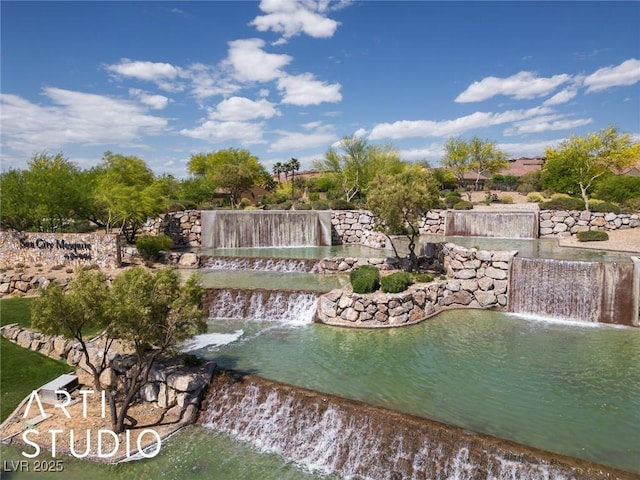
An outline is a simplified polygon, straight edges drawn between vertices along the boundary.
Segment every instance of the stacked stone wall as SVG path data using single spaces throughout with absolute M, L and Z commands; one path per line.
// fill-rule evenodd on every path
M 640 227 L 640 215 L 636 214 L 623 214 L 577 211 L 553 210 L 542 210 L 539 215 L 540 222 L 539 235 L 541 238 L 568 237 L 576 234 L 581 231 L 591 230 L 595 229 L 609 231 Z
M 447 280 L 441 280 L 426 284 L 414 284 L 405 292 L 394 294 L 387 294 L 379 291 L 371 294 L 361 294 L 353 293 L 350 287 L 334 290 L 319 297 L 316 317 L 318 323 L 366 328 L 374 328 L 407 325 L 419 322 L 443 310 L 455 308 L 501 308 L 507 306 L 508 276 L 511 260 L 517 251 L 487 251 L 467 248 L 448 243 L 442 245 L 438 254 L 447 274 Z
M 138 396 L 141 400 L 149 402 L 162 409 L 176 407 L 180 410 L 181 418 L 195 420 L 202 397 L 205 394 L 213 374 L 214 364 L 208 363 L 200 367 L 188 368 L 176 363 L 156 363 L 150 372 L 148 381 L 140 391 Z M 89 373 L 79 341 L 57 336 L 46 335 L 15 325 L 0 326 L 0 334 L 4 337 L 20 346 L 40 353 L 54 359 L 64 361 L 75 368 L 80 382 L 85 385 L 93 385 L 93 378 Z M 113 387 L 123 384 L 127 373 L 135 363 L 135 358 L 129 355 L 117 353 L 110 353 L 107 359 L 107 368 L 101 373 L 101 381 Z M 94 363 L 102 358 L 102 347 L 89 345 L 89 355 Z
M 172 212 L 155 219 L 149 219 L 143 227 L 143 231 L 149 234 L 156 235 L 162 233 L 171 237 L 174 243 L 174 248 L 197 247 L 201 246 L 201 214 L 199 210 L 185 210 L 187 211 Z

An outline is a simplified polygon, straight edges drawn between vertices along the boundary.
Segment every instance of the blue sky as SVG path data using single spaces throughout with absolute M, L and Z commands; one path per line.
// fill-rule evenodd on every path
M 184 179 L 189 155 L 232 147 L 249 149 L 269 170 L 275 162 L 297 157 L 305 170 L 344 135 L 361 135 L 371 143 L 397 146 L 403 160 L 426 161 L 437 167 L 447 138 L 478 136 L 495 142 L 512 157 L 543 155 L 545 149 L 572 135 L 581 135 L 611 125 L 640 138 L 640 2 L 540 2 L 300 1 L 280 0 L 217 2 L 15 2 L 1 1 L 1 85 L 2 169 L 23 168 L 35 152 L 61 153 L 84 169 L 98 164 L 105 150 L 143 158 L 156 174 L 168 173 Z

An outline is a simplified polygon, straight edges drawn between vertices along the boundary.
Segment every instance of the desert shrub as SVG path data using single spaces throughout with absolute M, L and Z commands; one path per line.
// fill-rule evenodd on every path
M 140 235 L 136 241 L 136 247 L 141 257 L 145 260 L 151 260 L 156 259 L 160 251 L 166 251 L 170 249 L 173 244 L 172 240 L 169 236 L 162 234 L 158 235 Z
M 309 192 L 308 196 L 310 201 L 312 202 L 320 200 L 320 194 L 317 192 Z
M 596 202 L 590 201 L 589 204 L 590 211 L 595 212 L 607 213 L 611 212 L 617 214 L 621 212 L 620 207 L 614 204 L 607 202 L 602 201 Z
M 350 274 L 350 280 L 354 293 L 366 294 L 375 292 L 380 286 L 380 275 L 379 271 L 376 267 L 369 265 L 363 265 L 353 270 Z
M 313 201 L 311 204 L 313 209 L 316 210 L 329 210 L 330 208 L 329 202 L 328 202 L 324 200 L 316 200 L 318 201 Z
M 553 200 L 565 198 L 571 198 L 571 196 L 565 193 L 553 193 L 552 195 L 551 193 L 550 199 Z
M 182 358 L 182 362 L 183 366 L 188 367 L 196 367 L 201 365 L 202 364 L 202 360 L 198 357 L 195 355 L 191 354 L 187 354 Z
M 412 276 L 407 272 L 398 272 L 382 277 L 380 282 L 382 291 L 389 293 L 397 293 L 405 291 L 413 282 Z
M 414 280 L 415 282 L 424 283 L 429 283 L 433 281 L 434 281 L 434 276 L 430 274 L 422 273 L 415 273 L 413 274 Z
M 559 197 L 539 204 L 539 208 L 542 210 L 584 210 L 584 204 L 582 200 L 577 198 L 567 197 Z
M 248 207 L 252 206 L 252 201 L 247 198 L 242 198 L 240 201 L 239 206 L 240 208 L 245 209 Z
M 448 209 L 449 208 L 454 208 L 455 204 L 456 204 L 463 200 L 459 192 L 455 191 L 453 192 L 447 193 L 445 197 L 444 198 L 444 202 Z
M 311 204 L 307 203 L 296 203 L 294 208 L 296 209 L 294 210 L 311 210 L 312 208 Z
M 582 242 L 593 241 L 605 241 L 609 239 L 607 232 L 600 230 L 590 230 L 586 231 L 581 231 L 576 234 L 578 241 Z
M 499 198 L 499 202 L 505 204 L 513 204 L 514 202 L 514 200 L 512 196 L 510 195 L 501 195 Z
M 452 207 L 456 210 L 468 210 L 473 209 L 473 203 L 469 202 L 470 201 L 461 200 Z
M 332 209 L 337 210 L 354 210 L 356 206 L 352 203 L 345 200 L 341 198 L 332 201 L 330 205 Z
M 627 203 L 632 199 L 640 200 L 640 177 L 635 177 L 628 175 L 612 175 L 599 182 L 593 194 L 603 200 L 620 204 Z
M 527 195 L 527 201 L 530 203 L 539 203 L 544 201 L 544 197 L 541 193 L 537 192 L 529 192 Z
M 281 192 L 274 192 L 265 196 L 263 202 L 266 204 L 279 204 L 283 203 L 287 201 L 289 197 L 287 193 Z

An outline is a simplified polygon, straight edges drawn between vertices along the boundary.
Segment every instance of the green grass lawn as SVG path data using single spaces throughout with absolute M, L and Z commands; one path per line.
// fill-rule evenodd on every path
M 74 369 L 64 362 L 51 359 L 41 354 L 21 347 L 3 338 L 0 338 L 0 421 L 4 420 L 18 405 L 22 400 L 34 390 L 64 373 L 68 373 Z M 16 323 L 25 327 L 30 327 L 30 307 L 33 297 L 29 298 L 10 298 L 0 300 L 0 325 Z
M 18 405 L 22 400 L 33 391 L 62 374 L 71 372 L 73 368 L 64 362 L 54 360 L 39 353 L 21 347 L 4 338 L 0 338 L 0 422 L 4 420 Z
M 18 297 L 14 298 L 10 298 L 0 299 L 0 325 L 4 325 L 16 323 L 23 327 L 30 327 L 30 307 L 35 297 L 25 297 L 21 298 Z

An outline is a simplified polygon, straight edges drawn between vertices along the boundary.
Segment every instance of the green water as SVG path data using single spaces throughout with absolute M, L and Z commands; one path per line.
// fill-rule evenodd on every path
M 44 479 L 48 478 L 73 480 L 77 479 L 108 480 L 190 479 L 227 480 L 310 480 L 329 477 L 320 477 L 304 470 L 300 467 L 287 462 L 275 455 L 260 453 L 249 445 L 234 441 L 230 437 L 207 430 L 201 427 L 192 426 L 183 430 L 164 443 L 158 456 L 152 459 L 133 461 L 115 465 L 107 465 L 78 460 L 70 457 L 56 457 L 62 461 L 63 472 L 49 473 L 35 472 L 36 466 L 35 460 L 28 460 L 29 473 L 24 470 L 17 473 L 17 461 L 26 460 L 21 454 L 22 449 L 15 447 L 0 446 L 2 479 Z M 38 460 L 52 461 L 51 454 L 45 451 Z
M 464 310 L 447 312 L 415 326 L 396 329 L 360 330 L 313 325 L 296 328 L 284 328 L 263 323 L 226 321 L 213 324 L 210 330 L 220 332 L 244 332 L 238 340 L 227 345 L 201 350 L 201 354 L 224 366 L 308 388 L 363 401 L 391 409 L 418 415 L 547 450 L 590 460 L 640 474 L 640 329 L 601 327 L 532 321 L 493 312 Z
M 424 235 L 419 238 L 421 243 L 430 242 L 434 243 L 446 241 L 469 248 L 473 247 L 488 250 L 517 250 L 520 257 L 557 259 L 577 261 L 609 262 L 630 262 L 632 253 L 560 246 L 557 239 L 548 238 L 532 240 L 528 239 L 509 239 L 497 238 L 449 236 L 435 235 Z
M 311 324 L 289 328 L 274 322 L 238 321 L 211 321 L 209 335 L 228 334 L 229 344 L 201 348 L 193 352 L 212 359 L 223 366 L 421 416 L 548 450 L 640 473 L 640 329 L 604 327 L 532 321 L 493 312 L 468 310 L 447 312 L 417 325 L 397 329 L 355 330 Z M 200 427 L 190 427 L 164 443 L 158 458 L 109 467 L 64 458 L 66 478 L 145 479 L 149 478 L 274 479 L 318 478 L 278 457 L 257 452 L 254 448 Z M 2 461 L 23 459 L 15 448 L 2 447 Z M 2 478 L 48 478 L 42 474 L 5 474 Z
M 204 288 L 245 288 L 250 289 L 261 288 L 279 290 L 302 290 L 322 292 L 327 292 L 333 289 L 345 286 L 350 281 L 347 274 L 323 274 L 299 272 L 279 272 L 257 271 L 227 270 L 199 270 L 198 275 Z M 188 276 L 194 272 L 187 270 L 180 270 L 181 275 Z

